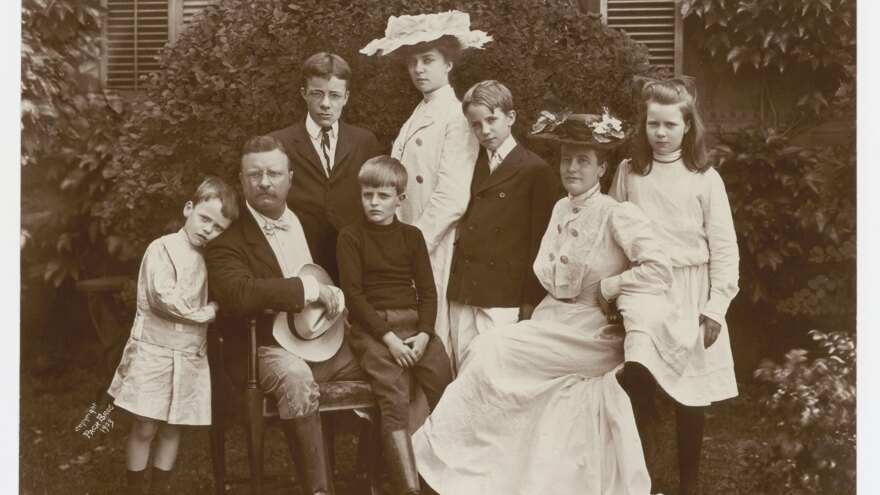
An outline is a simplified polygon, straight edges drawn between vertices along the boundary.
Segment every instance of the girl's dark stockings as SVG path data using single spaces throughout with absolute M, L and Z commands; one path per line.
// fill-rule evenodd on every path
M 633 362 L 627 362 L 618 374 L 618 381 L 630 398 L 637 428 L 640 436 L 647 465 L 651 465 L 654 457 L 659 416 L 655 401 L 656 382 L 648 370 L 640 364 Z M 695 495 L 699 493 L 699 472 L 705 416 L 705 407 L 690 407 L 675 402 L 676 424 L 676 433 L 679 473 L 679 495 Z

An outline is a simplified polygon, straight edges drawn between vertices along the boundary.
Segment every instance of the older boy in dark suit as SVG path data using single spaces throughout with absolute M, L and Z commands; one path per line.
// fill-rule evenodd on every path
M 532 266 L 555 203 L 560 196 L 556 179 L 546 162 L 537 155 L 517 143 L 510 132 L 515 120 L 511 92 L 498 81 L 483 81 L 470 88 L 462 100 L 462 107 L 474 133 L 482 146 L 474 172 L 468 209 L 459 224 L 447 294 L 450 304 L 450 332 L 456 367 L 460 369 L 470 343 L 479 334 L 496 325 L 530 318 L 532 311 L 545 294 L 533 271 Z
M 335 54 L 321 52 L 311 56 L 303 63 L 301 94 L 307 104 L 308 112 L 305 119 L 269 134 L 280 141 L 288 151 L 294 174 L 288 204 L 300 219 L 315 262 L 326 270 L 336 284 L 339 280 L 336 256 L 336 243 L 339 230 L 361 218 L 363 214 L 359 199 L 360 194 L 357 174 L 362 164 L 379 153 L 379 145 L 373 132 L 342 122 L 340 116 L 349 96 L 350 67 L 342 58 Z

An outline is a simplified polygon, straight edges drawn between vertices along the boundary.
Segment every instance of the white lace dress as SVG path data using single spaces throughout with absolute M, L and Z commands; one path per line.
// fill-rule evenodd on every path
M 440 494 L 648 494 L 650 484 L 629 399 L 614 377 L 623 362 L 623 331 L 620 325 L 609 325 L 597 302 L 597 293 L 604 278 L 619 291 L 618 303 L 628 325 L 645 328 L 655 324 L 670 275 L 667 258 L 652 235 L 650 223 L 643 213 L 631 204 L 621 204 L 593 190 L 578 198 L 564 198 L 557 203 L 534 266 L 537 276 L 549 293 L 536 309 L 531 320 L 496 328 L 476 338 L 459 376 L 448 388 L 430 418 L 412 437 L 419 473 Z

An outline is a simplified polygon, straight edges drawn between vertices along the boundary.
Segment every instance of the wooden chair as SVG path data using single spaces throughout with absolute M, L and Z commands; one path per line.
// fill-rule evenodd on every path
M 212 326 L 208 339 L 208 355 L 210 363 L 212 387 L 212 423 L 210 436 L 216 495 L 225 493 L 226 478 L 225 465 L 225 426 L 231 422 L 242 424 L 246 427 L 250 478 L 252 493 L 261 495 L 263 484 L 263 438 L 266 422 L 279 416 L 274 398 L 266 396 L 260 388 L 257 358 L 257 329 L 259 325 L 271 325 L 272 312 L 249 318 L 247 331 L 225 328 L 223 324 Z M 320 411 L 325 422 L 325 442 L 333 460 L 333 433 L 331 412 L 377 409 L 369 383 L 360 381 L 326 382 L 320 385 Z M 358 445 L 356 483 L 358 493 L 377 495 L 381 492 L 375 474 L 381 461 L 379 427 L 363 420 Z M 243 384 L 228 371 L 237 364 L 242 365 L 241 360 L 246 360 L 247 377 Z

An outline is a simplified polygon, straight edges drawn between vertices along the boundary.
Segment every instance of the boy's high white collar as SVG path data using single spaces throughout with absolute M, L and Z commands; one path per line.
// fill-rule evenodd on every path
M 322 131 L 322 127 L 312 119 L 311 115 L 307 113 L 305 124 L 307 132 L 313 139 L 318 139 Z M 339 123 L 338 118 L 331 127 L 330 136 L 331 138 L 335 138 L 338 133 Z
M 495 152 L 490 151 L 492 150 L 486 149 L 488 158 L 490 162 L 494 154 L 499 154 L 502 162 L 515 147 L 517 143 L 511 132 Z

